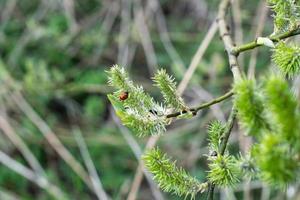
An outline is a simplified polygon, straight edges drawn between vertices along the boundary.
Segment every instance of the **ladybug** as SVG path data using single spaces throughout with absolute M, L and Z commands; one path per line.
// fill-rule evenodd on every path
M 122 101 L 126 100 L 128 97 L 129 93 L 127 92 L 121 92 L 119 96 L 119 99 Z

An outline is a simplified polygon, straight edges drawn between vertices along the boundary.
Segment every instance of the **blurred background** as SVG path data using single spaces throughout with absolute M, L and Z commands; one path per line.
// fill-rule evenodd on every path
M 148 175 L 146 179 L 137 169 L 140 155 L 149 139 L 137 137 L 119 123 L 106 96 L 113 89 L 107 86 L 106 70 L 114 64 L 126 67 L 133 79 L 158 100 L 162 99 L 158 90 L 152 86 L 151 77 L 157 69 L 164 68 L 175 77 L 178 83 L 184 79 L 181 84 L 184 98 L 189 105 L 199 105 L 227 92 L 231 87 L 232 79 L 223 45 L 214 23 L 219 0 L 0 0 L 0 199 L 39 199 L 43 200 L 54 199 L 128 199 L 150 200 L 155 199 L 181 199 L 174 195 L 161 192 Z M 232 102 L 227 101 L 200 112 L 195 118 L 188 120 L 178 120 L 169 127 L 167 133 L 159 138 L 158 145 L 193 175 L 201 180 L 205 180 L 207 168 L 206 156 L 207 150 L 206 128 L 209 122 L 215 119 L 225 122 Z M 234 0 L 232 11 L 227 17 L 237 44 L 254 40 L 256 35 L 267 35 L 273 32 L 272 19 L 264 0 Z M 271 189 L 259 182 L 246 180 L 233 189 L 217 190 L 217 196 L 221 199 L 282 199 L 282 193 Z M 270 51 L 266 48 L 262 48 L 257 51 L 246 53 L 240 57 L 240 62 L 246 72 L 253 75 L 255 68 L 259 73 L 270 65 Z M 234 155 L 247 149 L 247 139 L 240 137 L 235 127 L 230 142 L 230 150 Z M 189 67 L 194 69 L 190 78 L 183 77 Z M 196 199 L 203 199 L 206 194 L 201 194 Z

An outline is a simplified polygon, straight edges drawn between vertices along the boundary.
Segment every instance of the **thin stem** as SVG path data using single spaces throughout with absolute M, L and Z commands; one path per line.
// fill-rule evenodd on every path
M 278 42 L 279 41 L 293 36 L 298 35 L 300 34 L 300 26 L 297 26 L 295 29 L 282 33 L 272 36 L 268 36 L 268 38 L 274 42 Z M 231 51 L 232 54 L 237 56 L 239 53 L 256 48 L 257 47 L 262 46 L 262 45 L 257 43 L 257 40 L 251 42 L 250 43 L 244 44 L 240 46 L 236 47 L 234 47 Z
M 220 145 L 220 154 L 223 155 L 224 155 L 228 141 L 229 137 L 231 133 L 231 131 L 233 127 L 236 116 L 236 112 L 235 108 L 232 108 L 232 110 L 229 117 L 226 128 L 222 137 L 222 141 Z
M 10 124 L 7 120 L 3 113 L 0 113 L 4 115 L 0 115 L 0 128 L 3 132 L 10 140 L 21 153 L 24 157 L 30 166 L 31 166 L 35 173 L 45 176 L 45 172 L 44 170 L 30 149 L 20 136 L 18 135 Z
M 229 29 L 225 19 L 227 8 L 228 8 L 230 4 L 230 0 L 222 0 L 219 6 L 217 21 L 219 28 L 220 37 L 221 37 L 223 42 L 225 46 L 225 49 L 227 53 L 229 61 L 230 68 L 233 75 L 234 81 L 236 81 L 242 78 L 242 72 L 237 60 L 237 56 L 236 55 L 232 53 L 232 51 L 234 48 L 234 43 L 231 36 L 229 32 Z
M 76 126 L 73 126 L 72 128 L 74 136 L 75 139 L 77 143 L 82 157 L 86 167 L 90 176 L 91 181 L 93 186 L 94 186 L 95 193 L 97 196 L 99 200 L 108 200 L 110 199 L 104 190 L 102 182 L 100 180 L 98 173 L 90 155 L 88 148 L 85 142 L 81 132 L 80 128 Z
M 195 116 L 199 110 L 206 108 L 223 101 L 227 99 L 233 95 L 234 94 L 232 90 L 223 95 L 209 102 L 207 102 L 198 106 L 199 107 L 191 108 L 189 111 L 191 111 Z M 184 111 L 172 113 L 173 114 L 169 114 L 165 117 L 167 118 L 170 118 L 177 117 L 188 112 L 188 111 L 184 110 Z

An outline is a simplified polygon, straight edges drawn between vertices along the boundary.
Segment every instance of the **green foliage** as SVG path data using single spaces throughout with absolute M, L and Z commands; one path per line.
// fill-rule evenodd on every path
M 167 70 L 162 69 L 158 71 L 153 78 L 154 81 L 156 86 L 159 88 L 162 93 L 166 104 L 171 107 L 176 109 L 177 110 L 186 110 L 187 108 L 182 98 L 177 94 L 176 87 L 176 83 L 174 82 L 174 78 L 168 75 L 166 71 Z
M 232 186 L 238 182 L 239 182 L 239 178 L 241 174 L 240 168 L 239 167 L 238 162 L 233 156 L 229 155 L 222 155 L 218 154 L 217 156 L 210 156 L 209 159 L 210 163 L 209 164 L 209 171 L 208 178 L 210 182 L 216 185 L 223 187 Z
M 58 70 L 52 69 L 54 70 L 49 70 L 47 67 L 46 63 L 42 60 L 31 59 L 27 59 L 25 63 L 26 73 L 24 76 L 24 80 L 23 81 L 26 88 L 28 92 L 37 93 L 41 95 L 46 95 L 50 93 L 55 88 L 53 87 L 55 84 L 62 83 L 64 80 L 64 76 Z M 35 87 L 38 83 L 39 87 Z
M 99 117 L 102 112 L 103 112 L 104 108 L 104 102 L 102 98 L 97 96 L 90 96 L 86 101 L 84 105 L 84 111 L 85 115 L 89 118 L 94 118 Z
M 290 148 L 288 143 L 283 143 L 278 135 L 270 133 L 266 133 L 258 144 L 254 146 L 253 150 L 253 154 L 255 161 L 257 165 L 260 170 L 260 174 L 261 178 L 270 184 L 282 187 L 296 180 L 297 175 L 299 171 L 299 162 L 295 160 L 295 156 L 291 153 Z
M 235 106 L 238 112 L 238 117 L 242 127 L 246 129 L 247 134 L 258 136 L 262 130 L 264 130 L 267 126 L 266 117 L 265 117 L 263 101 L 261 96 L 258 91 L 255 82 L 252 80 L 248 80 L 244 79 L 237 82 L 234 86 L 235 95 L 234 102 Z
M 290 78 L 292 78 L 298 74 L 300 73 L 300 49 L 298 46 L 294 45 L 287 45 L 287 44 L 283 42 L 279 42 L 274 50 L 272 57 L 273 60 L 283 74 Z
M 295 0 L 268 0 L 268 2 L 274 12 L 274 20 L 275 28 L 279 31 L 284 31 L 289 29 L 290 28 L 294 27 L 299 19 L 299 1 Z
M 145 164 L 149 171 L 154 174 L 154 178 L 158 184 L 161 189 L 167 192 L 173 192 L 177 195 L 186 197 L 190 195 L 193 200 L 198 192 L 202 192 L 207 189 L 208 186 L 207 183 L 201 183 L 193 177 L 186 172 L 183 168 L 179 168 L 174 164 L 177 162 L 173 162 L 164 154 L 157 148 L 148 151 L 143 157 Z

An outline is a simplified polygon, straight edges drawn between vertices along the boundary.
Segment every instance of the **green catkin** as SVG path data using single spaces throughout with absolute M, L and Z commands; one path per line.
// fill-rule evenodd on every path
M 173 77 L 169 76 L 166 71 L 167 70 L 162 69 L 158 71 L 153 78 L 153 80 L 155 84 L 160 90 L 163 95 L 165 101 L 165 105 L 166 104 L 171 107 L 176 109 L 177 110 L 187 110 L 187 106 L 185 104 L 183 100 L 177 93 L 176 84 Z
M 238 112 L 238 118 L 241 125 L 246 131 L 246 134 L 257 136 L 260 135 L 261 131 L 268 127 L 265 115 L 263 101 L 260 95 L 257 91 L 257 89 L 255 84 L 256 83 L 252 80 L 243 79 L 234 84 L 234 88 L 235 94 L 234 103 L 236 108 Z
M 228 155 L 227 154 L 223 155 L 218 154 L 217 156 L 210 156 L 209 159 L 210 163 L 209 164 L 209 169 L 208 178 L 210 182 L 216 185 L 223 187 L 232 186 L 238 182 L 239 182 L 239 178 L 241 174 L 238 161 L 232 156 Z
M 153 106 L 157 106 L 153 99 L 149 94 L 145 93 L 143 87 L 134 85 L 133 81 L 129 78 L 128 74 L 123 67 L 120 67 L 116 65 L 114 65 L 108 72 L 107 70 L 108 76 L 109 78 L 108 83 L 116 89 L 115 95 L 118 96 L 122 92 L 128 92 L 129 94 L 129 98 L 124 101 L 123 102 L 124 106 L 129 107 L 135 108 L 136 109 L 141 113 L 143 112 L 148 113 L 149 109 L 153 108 Z
M 268 110 L 271 114 L 270 116 L 274 122 L 275 129 L 279 134 L 282 138 L 286 140 L 292 144 L 299 144 L 299 112 L 296 98 L 295 97 L 290 90 L 287 82 L 282 78 L 278 76 L 273 76 L 267 80 L 265 87 L 266 105 Z
M 295 76 L 300 73 L 300 48 L 295 45 L 288 45 L 283 42 L 279 42 L 276 46 L 273 53 L 272 58 L 274 62 L 278 67 L 283 74 L 289 78 L 293 78 Z
M 154 179 L 158 184 L 161 189 L 167 192 L 173 192 L 179 196 L 191 196 L 191 199 L 194 199 L 196 194 L 199 192 L 202 192 L 207 189 L 208 185 L 207 183 L 200 183 L 197 179 L 193 177 L 189 174 L 183 169 L 176 166 L 176 162 L 173 162 L 164 154 L 157 148 L 148 151 L 142 158 L 148 170 L 154 175 Z
M 254 159 L 260 171 L 260 175 L 263 180 L 272 185 L 279 187 L 283 187 L 292 182 L 295 181 L 296 176 L 299 168 L 299 163 L 295 160 L 293 155 L 290 151 L 290 147 L 288 143 L 282 143 L 281 138 L 274 134 L 269 133 L 265 133 L 261 141 L 253 147 L 252 151 Z
M 274 18 L 275 32 L 280 31 L 278 32 L 286 31 L 296 26 L 297 21 L 299 21 L 299 1 L 295 0 L 268 0 L 268 2 L 271 8 L 274 12 L 273 16 Z
M 295 180 L 299 171 L 299 161 L 297 161 L 297 155 L 299 151 L 299 113 L 297 101 L 291 91 L 290 91 L 288 83 L 281 77 L 274 75 L 267 79 L 264 86 L 264 90 L 266 105 L 266 109 L 269 115 L 268 115 L 272 125 L 272 130 L 264 132 L 258 143 L 252 148 L 253 157 L 260 171 L 260 175 L 263 180 L 272 185 L 275 185 L 280 187 L 284 187 Z
M 127 113 L 123 119 L 122 120 L 123 124 L 139 136 L 146 136 L 150 134 L 153 135 L 157 135 L 161 134 L 166 131 L 165 124 L 166 126 L 166 122 L 160 118 L 155 116 L 154 115 L 150 113 L 146 116 L 142 116 L 132 110 L 128 109 Z
M 134 87 L 132 80 L 131 81 L 128 74 L 123 67 L 119 67 L 118 65 L 115 65 L 111 67 L 109 71 L 107 71 L 108 75 L 108 82 L 109 84 L 117 89 L 122 90 L 129 92 L 132 92 L 130 91 L 135 88 Z
M 208 133 L 209 147 L 211 152 L 216 151 L 217 153 L 219 152 L 219 148 L 221 140 L 221 137 L 225 129 L 225 125 L 223 124 L 219 121 L 214 121 L 209 125 L 208 129 Z
M 245 155 L 240 154 L 238 158 L 239 165 L 242 173 L 243 177 L 246 177 L 248 179 L 252 179 L 257 177 L 258 171 L 257 166 L 254 160 L 252 154 L 251 156 L 251 152 L 246 152 Z

